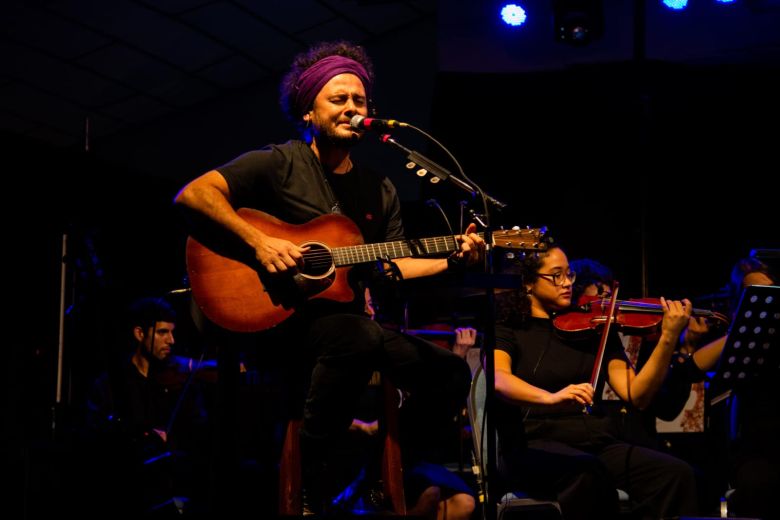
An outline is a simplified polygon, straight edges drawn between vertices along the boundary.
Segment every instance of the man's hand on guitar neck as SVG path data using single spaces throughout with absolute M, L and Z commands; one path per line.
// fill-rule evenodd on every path
M 460 243 L 460 247 L 459 251 L 453 254 L 453 258 L 457 263 L 469 266 L 476 265 L 484 260 L 485 252 L 485 243 L 483 238 L 476 233 L 477 228 L 475 223 L 470 223 L 463 235 L 456 235 L 456 240 Z

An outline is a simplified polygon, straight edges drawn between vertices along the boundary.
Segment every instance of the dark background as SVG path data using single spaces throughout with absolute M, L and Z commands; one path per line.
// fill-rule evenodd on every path
M 278 81 L 293 55 L 313 41 L 346 37 L 364 44 L 376 61 L 376 115 L 409 122 L 433 134 L 459 160 L 469 177 L 509 207 L 492 215 L 492 225 L 546 227 L 572 258 L 591 257 L 613 267 L 626 296 L 641 295 L 643 271 L 649 295 L 694 298 L 718 291 L 726 282 L 733 261 L 756 249 L 780 250 L 776 191 L 780 78 L 780 8 L 775 1 L 745 1 L 729 7 L 694 1 L 686 12 L 673 13 L 656 2 L 603 1 L 604 34 L 581 48 L 556 41 L 550 1 L 529 2 L 529 20 L 523 32 L 511 32 L 495 22 L 496 1 L 309 1 L 294 9 L 282 2 L 128 2 L 11 2 L 0 33 L 0 135 L 4 174 L 6 300 L 5 427 L 11 446 L 50 436 L 58 354 L 62 235 L 67 234 L 64 404 L 75 409 L 83 406 L 85 387 L 117 350 L 120 313 L 132 298 L 186 287 L 183 225 L 170 204 L 178 189 L 189 180 L 247 150 L 294 136 L 276 105 Z M 464 192 L 418 179 L 404 168 L 405 158 L 369 135 L 355 154 L 393 179 L 405 203 L 405 224 L 411 237 L 447 233 L 442 217 L 424 202 L 435 196 L 455 224 Z M 178 344 L 194 353 L 205 346 L 190 322 L 187 296 L 172 299 L 183 315 Z M 396 139 L 457 171 L 439 150 L 410 130 L 398 130 Z M 206 62 L 206 47 L 221 57 Z M 637 37 L 636 23 L 646 30 L 646 38 Z M 90 119 L 89 147 L 84 124 Z

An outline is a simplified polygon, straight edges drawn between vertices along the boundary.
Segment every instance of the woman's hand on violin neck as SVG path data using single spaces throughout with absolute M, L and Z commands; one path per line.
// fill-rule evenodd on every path
M 585 405 L 593 405 L 594 389 L 590 383 L 581 383 L 579 384 L 570 384 L 557 392 L 550 394 L 550 400 L 545 404 L 552 405 L 573 401 Z
M 661 335 L 676 343 L 682 331 L 688 324 L 693 308 L 688 298 L 681 301 L 677 300 L 667 300 L 661 296 L 660 301 L 664 314 Z

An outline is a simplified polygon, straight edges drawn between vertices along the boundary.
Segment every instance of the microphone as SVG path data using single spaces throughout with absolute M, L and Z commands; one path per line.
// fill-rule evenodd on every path
M 356 115 L 351 118 L 350 125 L 353 130 L 377 130 L 381 131 L 398 127 L 407 127 L 409 124 L 390 119 L 381 119 L 371 118 L 360 115 Z

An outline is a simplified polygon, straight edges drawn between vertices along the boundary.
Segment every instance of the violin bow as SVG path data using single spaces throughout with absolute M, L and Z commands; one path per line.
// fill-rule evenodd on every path
M 590 383 L 595 391 L 597 382 L 600 376 L 601 367 L 603 362 L 607 341 L 611 325 L 615 315 L 615 311 L 618 301 L 617 297 L 619 288 L 619 282 L 613 281 L 612 293 L 609 305 L 609 310 L 607 314 L 605 324 L 601 336 L 590 380 Z M 588 414 L 592 411 L 590 405 L 585 405 L 583 409 L 583 413 Z

